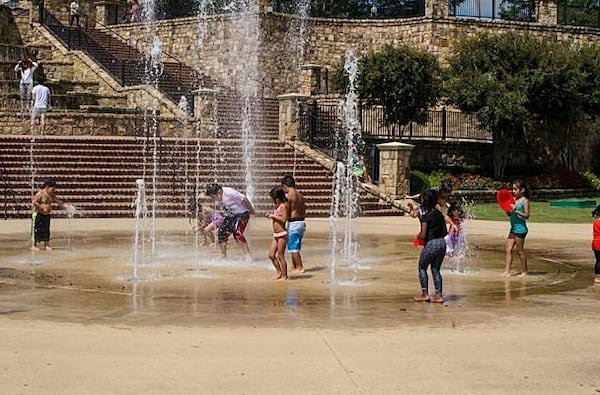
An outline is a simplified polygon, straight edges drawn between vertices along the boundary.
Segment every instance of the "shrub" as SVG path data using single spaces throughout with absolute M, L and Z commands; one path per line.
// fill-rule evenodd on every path
M 584 179 L 589 187 L 590 187 L 596 190 L 600 190 L 600 178 L 593 173 L 588 171 L 581 173 L 581 175 Z
M 489 177 L 482 176 L 478 174 L 472 173 L 464 173 L 456 176 L 452 177 L 451 182 L 453 186 L 453 189 L 460 190 L 494 190 L 499 188 L 503 185 L 500 181 L 496 181 Z
M 427 175 L 419 170 L 411 170 L 410 175 L 410 194 L 413 195 L 421 192 L 429 188 L 430 186 Z
M 587 184 L 586 179 L 581 174 L 574 171 L 562 170 L 552 174 L 541 174 L 530 179 L 527 181 L 531 189 L 548 189 L 571 188 L 586 188 Z

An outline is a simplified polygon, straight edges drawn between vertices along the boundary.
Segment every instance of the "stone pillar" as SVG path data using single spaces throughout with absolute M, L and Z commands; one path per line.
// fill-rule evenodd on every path
M 396 142 L 377 144 L 379 151 L 380 160 L 379 169 L 379 187 L 380 191 L 387 195 L 391 195 L 392 199 L 400 198 L 409 193 L 410 187 L 409 183 L 410 179 L 410 162 L 411 152 L 415 145 Z
M 127 12 L 127 5 L 125 1 L 113 0 L 99 0 L 94 3 L 95 7 L 95 18 L 97 23 L 96 28 L 102 28 L 102 25 L 106 26 L 110 25 L 114 25 L 119 23 Z
M 300 73 L 300 93 L 307 95 L 316 95 L 321 93 L 321 66 L 317 64 L 305 64 L 301 66 Z
M 202 88 L 192 92 L 194 96 L 194 118 L 199 122 L 198 137 L 205 138 L 213 137 L 217 129 L 217 112 L 218 108 L 216 97 L 217 90 L 204 88 Z
M 271 0 L 257 0 L 257 4 L 259 12 L 263 12 L 268 13 L 273 12 L 273 1 Z
M 447 18 L 449 14 L 448 9 L 449 9 L 448 0 L 425 0 L 425 16 L 432 18 Z
M 299 109 L 300 105 L 305 103 L 310 96 L 295 93 L 276 96 L 279 102 L 279 141 L 295 140 L 298 136 L 299 122 Z
M 557 25 L 558 21 L 557 3 L 556 0 L 539 0 L 537 3 L 537 22 L 540 23 L 550 25 Z

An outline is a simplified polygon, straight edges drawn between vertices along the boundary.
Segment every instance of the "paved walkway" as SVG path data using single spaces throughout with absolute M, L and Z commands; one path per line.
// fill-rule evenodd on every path
M 255 268 L 204 263 L 202 273 L 216 278 L 176 277 L 190 270 L 181 246 L 168 237 L 184 240 L 185 224 L 179 220 L 160 220 L 161 247 L 176 244 L 162 259 L 170 263 L 159 267 L 160 278 L 136 283 L 113 274 L 131 267 L 121 256 L 130 256 L 133 224 L 132 220 L 57 220 L 52 223 L 56 251 L 31 254 L 27 249 L 27 221 L 4 221 L 0 232 L 0 394 L 430 394 L 592 394 L 600 392 L 598 325 L 600 287 L 592 286 L 592 259 L 589 247 L 591 225 L 532 224 L 527 242 L 534 274 L 530 279 L 499 279 L 507 223 L 473 221 L 468 228 L 471 247 L 481 258 L 472 274 L 444 272 L 450 298 L 445 305 L 417 304 L 409 300 L 417 288 L 415 265 L 417 253 L 410 244 L 418 224 L 409 218 L 364 218 L 357 224 L 362 253 L 359 281 L 352 285 L 327 285 L 330 272 L 326 262 L 329 222 L 320 219 L 309 221 L 305 256 L 308 272 L 285 283 L 270 280 L 272 273 L 263 257 L 270 225 L 256 217 L 251 225 Z M 353 269 L 340 267 L 339 277 L 349 278 Z M 68 238 L 73 250 L 64 249 Z M 231 246 L 233 262 L 238 251 Z

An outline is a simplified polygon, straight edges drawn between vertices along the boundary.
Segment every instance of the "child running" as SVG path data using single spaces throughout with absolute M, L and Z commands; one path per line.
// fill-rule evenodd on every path
M 511 268 L 513 259 L 512 252 L 516 248 L 521 264 L 521 272 L 519 276 L 523 277 L 528 275 L 527 262 L 527 257 L 524 248 L 524 244 L 528 231 L 526 221 L 530 216 L 530 192 L 527 186 L 523 180 L 514 180 L 512 187 L 513 195 L 515 199 L 515 203 L 508 214 L 510 221 L 510 230 L 506 242 L 506 251 L 505 270 L 501 275 L 508 278 L 511 274 Z
M 594 252 L 596 261 L 594 269 L 595 277 L 594 282 L 596 285 L 600 285 L 600 205 L 598 205 L 592 213 L 594 219 L 593 224 L 593 234 L 592 249 Z
M 288 234 L 285 228 L 286 222 L 288 218 L 288 208 L 285 193 L 281 187 L 276 187 L 269 192 L 273 202 L 274 210 L 266 214 L 266 217 L 272 219 L 273 231 L 273 239 L 269 251 L 269 257 L 275 268 L 277 276 L 276 280 L 288 280 L 287 263 L 285 259 L 285 254 L 288 237 Z

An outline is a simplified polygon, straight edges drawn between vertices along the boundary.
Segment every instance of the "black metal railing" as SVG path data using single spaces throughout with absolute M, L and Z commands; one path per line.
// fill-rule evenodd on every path
M 27 47 L 19 45 L 9 44 L 0 43 L 0 61 L 7 61 L 14 62 L 15 60 L 19 60 L 28 57 L 29 53 Z
M 490 132 L 481 128 L 475 115 L 463 113 L 459 111 L 445 109 L 428 111 L 428 120 L 423 124 L 411 123 L 407 125 L 392 124 L 388 126 L 384 121 L 384 111 L 382 107 L 367 107 L 359 106 L 359 119 L 361 126 L 361 134 L 364 140 L 406 140 L 419 139 L 477 141 L 492 141 L 492 136 Z M 335 136 L 339 134 L 342 124 L 339 106 L 334 104 L 320 104 L 314 102 L 300 106 L 300 113 L 299 138 L 329 154 L 334 152 L 336 145 Z
M 373 0 L 375 1 L 354 3 L 350 2 L 345 3 L 339 2 L 337 6 L 324 6 L 315 2 L 311 3 L 307 16 L 314 17 L 349 19 L 392 19 L 401 18 L 420 17 L 425 15 L 425 0 L 408 0 L 391 2 L 384 0 Z M 289 0 L 273 0 L 273 10 L 276 12 L 290 14 L 298 14 L 297 1 Z
M 127 39 L 109 31 L 107 27 L 90 17 L 82 14 L 79 25 L 66 26 L 51 13 L 47 9 L 43 9 L 41 18 L 42 24 L 70 50 L 82 50 L 123 86 L 137 85 L 145 82 L 146 71 L 148 67 L 144 56 L 137 48 L 126 44 Z M 163 51 L 162 55 L 169 61 L 163 63 L 162 74 L 158 77 L 157 88 L 162 91 L 177 105 L 182 95 L 186 97 L 191 106 L 193 106 L 193 98 L 191 92 L 196 86 L 183 82 L 197 78 L 195 71 L 170 54 Z M 103 31 L 94 27 L 97 26 L 104 27 Z
M 585 4 L 568 0 L 558 1 L 557 8 L 557 20 L 558 24 L 565 25 L 583 26 L 587 27 L 600 28 L 600 3 L 596 1 Z
M 8 214 L 9 207 L 12 203 L 12 211 L 21 211 L 21 206 L 18 201 L 16 193 L 12 187 L 10 182 L 4 170 L 0 166 L 0 182 L 2 183 L 3 197 L 3 213 L 5 221 L 9 218 L 9 212 Z
M 530 22 L 536 21 L 536 5 L 534 0 L 449 0 L 449 16 L 478 19 L 505 20 L 512 20 Z

